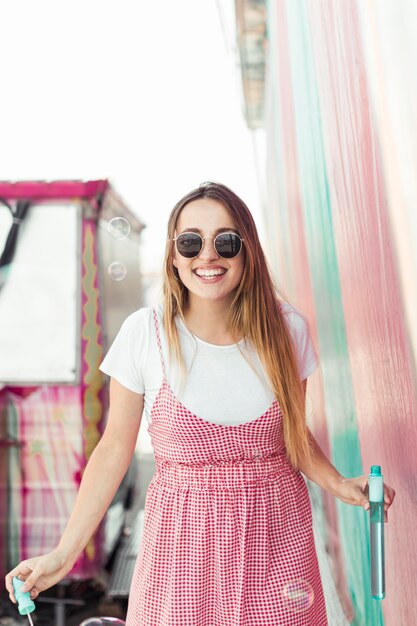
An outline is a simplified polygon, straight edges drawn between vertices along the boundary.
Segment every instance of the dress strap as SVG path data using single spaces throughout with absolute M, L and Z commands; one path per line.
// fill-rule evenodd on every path
M 162 350 L 161 338 L 160 337 L 159 326 L 157 316 L 156 309 L 154 306 L 153 311 L 153 315 L 156 333 L 158 347 L 162 366 L 164 379 L 166 379 L 166 372 L 165 363 Z

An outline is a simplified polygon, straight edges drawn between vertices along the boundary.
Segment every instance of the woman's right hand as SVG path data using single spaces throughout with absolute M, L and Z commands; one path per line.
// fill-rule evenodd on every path
M 30 597 L 34 599 L 43 591 L 49 588 L 64 578 L 68 572 L 72 569 L 73 563 L 68 561 L 58 548 L 43 556 L 31 558 L 23 561 L 9 572 L 5 578 L 6 587 L 12 602 L 16 603 L 12 582 L 13 576 L 25 581 L 25 585 L 21 591 L 30 591 Z

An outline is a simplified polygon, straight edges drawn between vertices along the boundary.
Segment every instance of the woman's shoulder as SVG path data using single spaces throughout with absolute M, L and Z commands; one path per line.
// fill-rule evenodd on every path
M 280 300 L 279 303 L 282 311 L 284 315 L 294 314 L 297 315 L 301 315 L 302 317 L 302 314 L 295 306 L 284 300 Z
M 153 315 L 154 307 L 156 311 L 159 318 L 162 316 L 162 306 L 158 305 L 155 307 L 148 306 L 146 307 L 142 307 L 131 313 L 124 319 L 123 326 L 133 331 L 142 332 L 146 331 L 153 323 Z
M 308 321 L 305 315 L 297 308 L 288 302 L 286 301 L 280 301 L 281 310 L 289 326 L 297 332 L 301 332 L 305 331 L 308 326 Z

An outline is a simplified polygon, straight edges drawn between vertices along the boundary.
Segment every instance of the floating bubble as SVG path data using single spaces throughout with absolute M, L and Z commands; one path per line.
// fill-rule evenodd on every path
M 291 581 L 284 585 L 282 593 L 285 606 L 293 612 L 300 612 L 308 610 L 312 605 L 314 601 L 314 590 L 309 582 L 301 579 Z
M 112 263 L 111 263 L 108 268 L 108 272 L 111 278 L 116 281 L 121 281 L 126 277 L 127 271 L 125 265 L 120 262 L 116 261 Z
M 121 626 L 127 623 L 115 617 L 91 617 L 85 620 L 80 626 L 106 626 L 111 624 L 113 626 Z
M 110 220 L 107 225 L 107 229 L 111 236 L 116 239 L 119 240 L 125 239 L 129 235 L 130 231 L 130 224 L 125 218 L 121 217 L 115 217 Z

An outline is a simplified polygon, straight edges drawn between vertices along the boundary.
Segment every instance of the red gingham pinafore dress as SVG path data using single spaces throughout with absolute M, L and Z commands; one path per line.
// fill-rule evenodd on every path
M 289 465 L 284 449 L 281 411 L 277 401 L 260 417 L 234 426 L 211 423 L 191 413 L 175 397 L 167 381 L 156 313 L 154 309 L 154 321 L 163 370 L 163 381 L 152 408 L 149 431 L 154 451 L 156 470 L 148 488 L 145 505 L 143 533 L 131 586 L 126 625 L 132 626 L 327 626 L 326 610 L 314 541 L 309 495 L 304 478 Z

